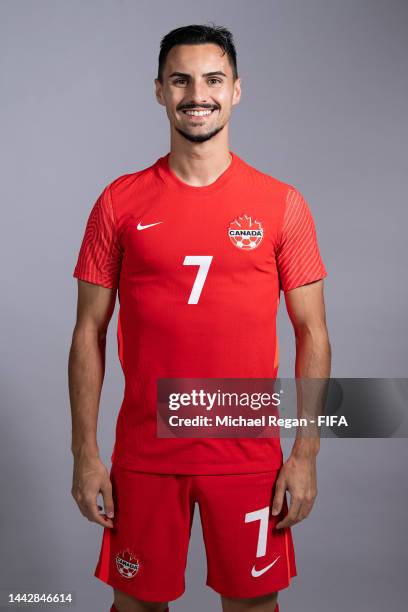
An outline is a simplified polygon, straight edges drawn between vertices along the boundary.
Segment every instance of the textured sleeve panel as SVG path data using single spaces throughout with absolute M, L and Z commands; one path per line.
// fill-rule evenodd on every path
M 303 285 L 326 277 L 327 273 L 321 257 L 317 240 L 315 225 L 308 204 L 302 195 L 296 188 L 289 186 L 286 199 L 280 239 L 276 254 L 276 259 L 280 282 L 280 288 L 285 292 Z
M 117 226 L 114 213 L 110 186 L 107 186 L 96 201 L 89 215 L 73 276 L 82 280 L 109 288 L 118 288 L 122 255 L 122 251 L 117 236 Z

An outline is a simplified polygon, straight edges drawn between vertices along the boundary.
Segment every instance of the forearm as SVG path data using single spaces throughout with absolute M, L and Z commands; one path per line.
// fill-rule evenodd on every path
M 75 457 L 83 455 L 98 456 L 97 433 L 97 424 L 100 398 L 104 375 L 105 365 L 105 354 L 106 338 L 98 334 L 96 330 L 75 328 L 69 356 L 69 388 L 72 424 L 72 438 L 71 449 Z
M 292 451 L 294 456 L 316 456 L 320 447 L 320 436 L 317 424 L 318 416 L 323 414 L 331 368 L 331 349 L 326 327 L 314 328 L 315 329 L 306 328 L 296 331 L 296 354 L 295 371 L 297 390 L 297 400 L 298 418 L 306 418 L 308 422 L 307 428 L 298 427 L 296 436 Z M 315 424 L 309 423 L 311 419 Z

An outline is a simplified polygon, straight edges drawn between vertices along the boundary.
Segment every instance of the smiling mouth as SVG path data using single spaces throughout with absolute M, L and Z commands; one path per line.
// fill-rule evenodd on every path
M 218 109 L 202 109 L 198 110 L 194 109 L 186 109 L 181 111 L 186 115 L 189 117 L 192 117 L 205 118 L 210 116 L 213 112 L 217 110 Z

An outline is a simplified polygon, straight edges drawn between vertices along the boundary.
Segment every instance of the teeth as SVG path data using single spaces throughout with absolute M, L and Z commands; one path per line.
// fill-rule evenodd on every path
M 192 110 L 188 110 L 187 109 L 186 114 L 196 116 L 205 116 L 211 114 L 212 110 L 206 110 L 200 111 Z

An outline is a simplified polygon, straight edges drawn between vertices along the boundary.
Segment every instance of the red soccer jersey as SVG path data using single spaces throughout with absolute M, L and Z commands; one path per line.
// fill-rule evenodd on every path
M 279 468 L 283 460 L 279 438 L 158 438 L 156 431 L 157 379 L 162 378 L 276 378 L 278 370 L 278 341 L 276 333 L 276 318 L 280 293 L 327 276 L 319 251 L 314 223 L 307 203 L 296 188 L 257 170 L 231 151 L 232 161 L 222 175 L 210 185 L 200 187 L 187 185 L 174 174 L 168 164 L 169 153 L 146 169 L 119 177 L 105 188 L 90 213 L 74 274 L 77 278 L 109 288 L 118 288 L 120 307 L 118 325 L 119 356 L 125 377 L 125 392 L 118 418 L 112 462 L 124 467 L 146 472 L 201 474 L 260 472 Z

